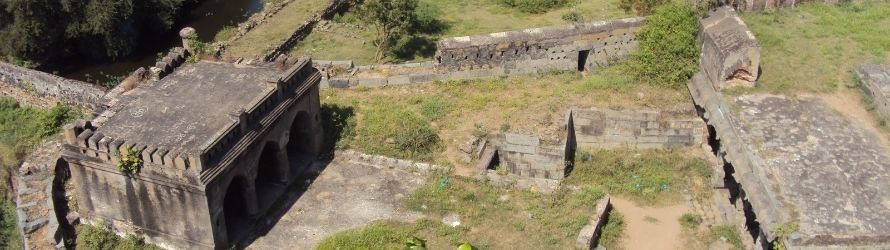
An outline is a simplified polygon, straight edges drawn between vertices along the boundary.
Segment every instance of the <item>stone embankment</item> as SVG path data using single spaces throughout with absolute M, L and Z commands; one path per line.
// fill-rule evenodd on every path
M 23 104 L 39 107 L 50 107 L 59 102 L 90 109 L 101 107 L 106 89 L 89 83 L 64 78 L 47 73 L 16 66 L 8 63 L 0 62 L 0 94 L 13 98 Z

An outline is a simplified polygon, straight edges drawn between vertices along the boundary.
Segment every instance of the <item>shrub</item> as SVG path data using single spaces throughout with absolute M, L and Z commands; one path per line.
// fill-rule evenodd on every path
M 542 13 L 558 8 L 566 6 L 570 2 L 567 0 L 497 0 L 500 4 L 512 8 L 517 9 L 523 12 L 528 13 L 534 13 L 532 14 Z
M 583 16 L 579 13 L 575 11 L 571 11 L 571 12 L 566 13 L 561 16 L 562 20 L 566 21 L 567 22 L 577 23 L 578 22 L 583 22 Z
M 637 15 L 644 16 L 648 15 L 657 7 L 667 2 L 666 0 L 619 0 L 619 8 L 627 12 L 633 12 Z
M 669 3 L 656 8 L 654 14 L 647 19 L 647 24 L 640 31 L 637 36 L 640 42 L 638 49 L 632 54 L 630 65 L 631 71 L 638 80 L 658 85 L 676 88 L 683 86 L 686 80 L 698 70 L 698 60 L 700 49 L 696 41 L 696 34 L 698 27 L 697 16 L 695 11 L 690 6 L 677 3 Z
M 697 228 L 702 222 L 703 221 L 700 215 L 692 213 L 684 213 L 679 219 L 680 224 L 685 228 L 689 230 L 693 230 Z
M 393 107 L 382 106 L 369 109 L 362 117 L 362 123 L 359 128 L 360 146 L 372 154 L 382 154 L 400 158 L 429 159 L 432 152 L 440 147 L 438 134 L 430 126 L 428 121 L 409 111 Z
M 83 224 L 76 227 L 77 235 L 76 240 L 77 244 L 77 248 L 103 250 L 109 250 L 113 249 L 120 250 L 159 250 L 161 248 L 144 242 L 144 238 L 140 236 L 129 234 L 123 238 L 115 234 L 106 224 L 102 224 L 95 226 Z

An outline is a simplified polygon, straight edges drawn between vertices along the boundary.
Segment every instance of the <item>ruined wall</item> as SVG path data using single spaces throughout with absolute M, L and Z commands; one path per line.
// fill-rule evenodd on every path
M 591 217 L 587 225 L 584 226 L 579 233 L 576 239 L 576 249 L 595 249 L 597 246 L 593 243 L 597 243 L 601 234 L 602 225 L 604 225 L 611 207 L 610 202 L 610 196 L 605 196 L 598 201 L 596 206 L 595 213 Z
M 572 128 L 577 147 L 584 148 L 615 148 L 619 147 L 646 148 L 672 148 L 699 145 L 704 142 L 707 129 L 701 119 L 693 117 L 685 118 L 676 118 L 664 113 L 656 111 L 634 111 L 630 110 L 620 111 L 594 108 L 590 109 L 571 109 Z
M 205 246 L 212 249 L 213 243 L 211 230 L 202 230 L 212 228 L 206 195 L 199 185 L 198 167 L 188 167 L 189 155 L 172 152 L 165 154 L 151 150 L 145 150 L 147 146 L 118 140 L 93 133 L 94 129 L 88 121 L 79 121 L 64 128 L 63 132 L 67 145 L 64 146 L 63 157 L 70 165 L 72 180 L 77 191 L 78 210 L 87 221 L 97 222 L 101 221 L 108 222 L 118 231 L 132 232 L 139 231 L 145 234 L 147 242 L 179 248 L 188 248 L 196 246 Z M 142 151 L 143 166 L 138 174 L 125 174 L 117 168 L 121 155 L 125 155 L 129 146 Z
M 67 79 L 47 73 L 20 67 L 11 64 L 0 62 L 0 93 L 11 97 L 26 104 L 42 107 L 48 104 L 53 104 L 57 101 L 69 104 L 93 109 L 100 106 L 103 101 L 103 97 L 106 89 L 84 82 Z M 55 101 L 47 102 L 47 99 L 51 99 Z M 35 94 L 38 98 L 34 98 Z
M 801 4 L 810 3 L 820 3 L 835 4 L 839 2 L 839 0 L 725 0 L 721 2 L 742 11 L 760 11 L 774 9 L 789 8 L 793 8 Z
M 520 31 L 513 31 L 474 36 L 449 38 L 438 41 L 435 62 L 438 69 L 445 72 L 466 71 L 464 72 L 477 71 L 499 75 L 520 73 L 521 74 L 535 73 L 548 70 L 587 70 L 595 67 L 607 65 L 616 60 L 623 58 L 637 46 L 636 32 L 645 22 L 643 18 L 629 18 L 620 20 L 568 25 L 564 26 L 528 29 Z
M 886 120 L 890 115 L 890 89 L 890 65 L 864 65 L 855 71 L 858 78 L 860 80 L 859 85 L 866 96 L 874 105 L 878 113 Z
M 702 57 L 700 61 L 701 69 L 718 90 L 736 86 L 753 87 L 759 75 L 760 59 L 760 47 L 753 34 L 732 8 L 722 7 L 708 13 L 708 17 L 700 21 L 699 39 L 702 44 Z
M 325 9 L 308 19 L 291 34 L 292 35 L 279 44 L 274 46 L 274 49 L 270 50 L 262 59 L 266 61 L 272 61 L 282 55 L 289 53 L 292 48 L 310 34 L 315 25 L 323 18 L 331 18 L 336 13 L 355 4 L 356 0 L 331 0 L 329 4 Z
M 508 133 L 503 135 L 498 136 L 495 143 L 500 164 L 505 167 L 507 173 L 524 177 L 552 179 L 559 180 L 564 179 L 567 173 L 566 160 L 566 145 L 541 145 L 540 137 Z

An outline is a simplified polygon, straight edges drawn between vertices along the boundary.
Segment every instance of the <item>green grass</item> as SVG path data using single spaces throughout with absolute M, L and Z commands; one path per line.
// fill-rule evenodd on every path
M 602 246 L 606 247 L 606 249 L 622 249 L 620 244 L 626 227 L 623 215 L 614 209 L 609 212 L 606 223 L 602 226 L 600 238 L 598 244 Z
M 360 115 L 362 122 L 358 129 L 356 144 L 370 154 L 379 154 L 402 158 L 425 160 L 432 159 L 432 154 L 440 149 L 440 139 L 435 130 L 430 127 L 429 121 L 412 111 L 382 102 L 377 102 Z
M 405 205 L 408 209 L 422 213 L 431 218 L 412 223 L 378 222 L 362 228 L 345 231 L 324 239 L 319 245 L 318 249 L 388 249 L 399 246 L 412 236 L 426 240 L 429 249 L 452 249 L 463 243 L 469 243 L 482 249 L 510 249 L 520 245 L 524 249 L 565 249 L 572 248 L 578 232 L 588 221 L 595 208 L 596 202 L 605 195 L 601 190 L 593 188 L 584 189 L 576 192 L 561 190 L 552 195 L 545 195 L 529 191 L 522 191 L 509 188 L 491 186 L 487 183 L 470 178 L 440 174 L 432 176 L 427 183 L 407 199 Z M 459 215 L 461 223 L 458 227 L 451 227 L 438 222 L 438 218 L 454 213 Z M 610 229 L 620 235 L 622 222 L 615 216 Z
M 684 151 L 616 149 L 617 150 L 600 150 L 590 153 L 578 150 L 575 166 L 570 175 L 566 180 L 567 184 L 580 186 L 587 185 L 600 188 L 612 194 L 618 194 L 628 196 L 644 204 L 654 204 L 664 201 L 672 202 L 681 199 L 680 194 L 685 189 L 702 189 L 694 183 L 705 183 L 711 173 L 707 162 L 697 157 L 684 156 Z
M 337 144 L 336 148 L 352 148 L 364 152 L 378 145 L 379 140 L 362 142 L 366 136 L 378 138 L 383 131 L 363 128 L 371 126 L 366 118 L 373 110 L 390 109 L 396 111 L 377 121 L 400 118 L 392 116 L 409 115 L 418 125 L 424 119 L 440 138 L 441 147 L 420 156 L 442 165 L 461 165 L 459 157 L 448 152 L 456 152 L 458 145 L 465 142 L 470 135 L 483 135 L 495 131 L 520 131 L 542 135 L 559 127 L 564 121 L 564 111 L 571 107 L 587 107 L 641 109 L 650 109 L 654 107 L 673 107 L 678 109 L 688 106 L 690 100 L 686 91 L 637 83 L 628 77 L 621 65 L 598 70 L 585 77 L 576 72 L 553 72 L 539 76 L 516 76 L 504 78 L 437 82 L 430 84 L 403 86 L 389 86 L 385 88 L 329 89 L 320 94 L 324 105 L 336 106 L 339 114 L 344 115 L 337 124 L 343 125 L 350 124 L 341 137 L 329 138 L 329 144 Z M 410 152 L 388 152 L 390 156 L 404 155 Z M 564 135 L 554 135 L 561 139 Z M 394 133 L 388 136 L 395 139 Z M 325 131 L 340 131 L 330 129 Z
M 702 217 L 700 215 L 693 213 L 684 213 L 679 219 L 680 224 L 686 229 L 689 230 L 695 230 L 703 221 Z
M 890 16 L 890 2 L 882 1 L 875 1 L 835 6 L 814 3 L 802 5 L 798 8 L 763 12 L 750 12 L 742 15 L 743 19 L 755 35 L 762 46 L 761 77 L 758 82 L 758 87 L 752 91 L 787 94 L 804 93 L 825 93 L 835 91 L 838 86 L 856 86 L 853 81 L 852 70 L 865 63 L 890 63 Z
M 114 233 L 104 225 L 95 226 L 84 224 L 77 226 L 77 240 L 76 238 L 77 248 L 100 250 L 161 250 L 162 248 L 149 244 L 145 243 L 142 237 L 134 235 L 128 235 L 124 237 L 120 237 Z
M 710 244 L 717 241 L 724 241 L 731 245 L 736 249 L 740 250 L 744 248 L 740 234 L 738 229 L 730 225 L 722 225 L 711 228 L 704 238 L 706 243 Z
M 631 16 L 618 8 L 618 0 L 594 1 L 570 1 L 565 7 L 558 7 L 542 13 L 527 13 L 519 9 L 502 5 L 499 0 L 452 0 L 448 1 L 430 0 L 420 0 L 421 4 L 431 5 L 442 13 L 441 19 L 447 24 L 447 28 L 442 33 L 426 37 L 432 42 L 444 37 L 476 35 L 535 27 L 549 26 L 567 24 L 562 16 L 571 13 L 579 14 L 581 19 L 587 21 L 608 20 Z M 373 62 L 375 49 L 373 45 L 374 33 L 372 28 L 365 25 L 353 17 L 339 19 L 332 24 L 331 32 L 315 31 L 293 49 L 291 53 L 295 55 L 310 55 L 314 58 L 321 60 L 353 60 L 358 64 L 368 64 Z M 431 55 L 419 55 L 410 61 L 430 60 Z M 350 16 L 355 14 L 346 14 Z
M 13 202 L 5 196 L 0 196 L 0 249 L 22 249 L 22 244 L 21 239 L 18 232 L 15 205 Z
M 264 23 L 254 28 L 243 36 L 230 44 L 225 51 L 225 56 L 231 58 L 251 58 L 264 56 L 264 52 L 289 38 L 308 18 L 322 10 L 329 4 L 330 0 L 307 0 L 303 1 L 294 1 L 286 6 Z

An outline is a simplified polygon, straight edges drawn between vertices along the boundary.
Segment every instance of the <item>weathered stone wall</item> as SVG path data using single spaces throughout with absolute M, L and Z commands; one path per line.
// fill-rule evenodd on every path
M 742 86 L 753 87 L 759 75 L 760 59 L 760 47 L 755 37 L 733 9 L 728 7 L 721 7 L 709 12 L 709 16 L 700 21 L 699 39 L 702 44 L 702 57 L 700 63 L 701 69 L 718 90 L 736 86 Z
M 890 65 L 864 65 L 855 71 L 860 81 L 859 85 L 866 96 L 873 104 L 877 111 L 882 117 L 884 119 L 890 118 L 890 99 Z
M 67 79 L 47 73 L 20 67 L 11 64 L 0 62 L 0 93 L 7 95 L 23 103 L 36 106 L 43 107 L 50 103 L 53 104 L 57 101 L 69 104 L 93 109 L 100 106 L 103 101 L 103 97 L 105 93 L 105 88 L 100 87 L 84 82 Z M 47 102 L 47 98 L 55 101 Z
M 619 20 L 530 29 L 464 37 L 447 38 L 438 42 L 435 60 L 438 69 L 445 72 L 470 72 L 475 71 L 488 72 L 480 74 L 525 74 L 551 70 L 586 70 L 609 64 L 624 57 L 637 46 L 636 32 L 645 22 L 645 18 L 629 18 Z
M 566 158 L 566 146 L 564 143 L 560 145 L 542 145 L 539 137 L 525 135 L 506 133 L 508 134 L 499 135 L 494 139 L 500 164 L 505 167 L 508 174 L 512 174 L 524 177 L 561 180 L 567 175 Z
M 614 148 L 621 147 L 644 148 L 672 148 L 699 145 L 704 142 L 707 129 L 702 120 L 696 117 L 682 118 L 676 118 L 671 115 L 656 111 L 619 111 L 594 108 L 590 109 L 571 109 L 571 115 L 573 132 L 577 147 L 584 148 Z
M 315 25 L 323 18 L 331 18 L 336 13 L 355 4 L 356 0 L 331 0 L 328 6 L 323 10 L 305 21 L 303 25 L 299 26 L 289 37 L 279 44 L 273 47 L 274 49 L 270 50 L 262 59 L 266 61 L 272 61 L 282 55 L 289 53 L 292 48 L 310 34 Z
M 725 0 L 721 2 L 731 6 L 741 11 L 760 11 L 774 9 L 789 8 L 793 8 L 805 3 L 812 2 L 817 2 L 831 4 L 835 4 L 839 2 L 839 0 Z

